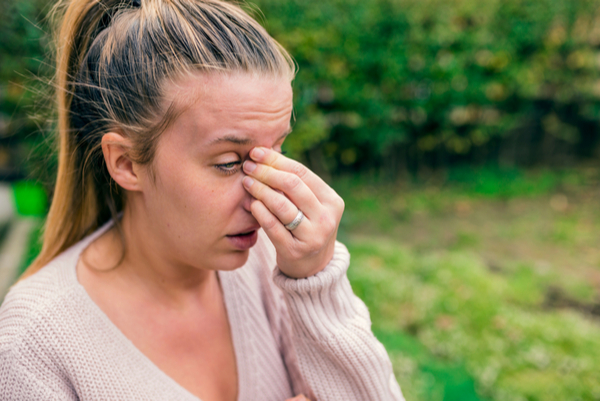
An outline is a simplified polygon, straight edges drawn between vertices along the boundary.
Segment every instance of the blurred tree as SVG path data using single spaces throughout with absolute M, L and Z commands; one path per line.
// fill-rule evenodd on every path
M 41 0 L 13 1 L 0 2 L 0 178 L 7 179 L 21 178 L 36 170 L 38 177 L 47 177 L 48 173 L 42 174 L 42 168 L 35 169 L 41 164 L 39 147 L 43 140 L 42 132 L 48 132 L 49 104 L 46 100 L 49 93 L 48 86 L 51 69 L 48 64 L 48 47 L 49 37 L 44 20 L 50 5 L 48 1 Z M 47 158 L 47 148 L 43 152 Z M 35 148 L 39 152 L 32 153 Z
M 267 28 L 295 57 L 300 68 L 295 85 L 298 122 L 296 135 L 289 138 L 289 149 L 297 156 L 320 160 L 320 166 L 336 172 L 374 169 L 392 176 L 404 169 L 414 173 L 423 168 L 442 168 L 457 164 L 505 163 L 530 166 L 542 163 L 553 165 L 594 156 L 598 148 L 598 113 L 600 105 L 600 5 L 597 1 L 543 0 L 443 0 L 367 0 L 286 1 L 258 0 Z
M 258 5 L 246 6 L 296 58 L 300 69 L 295 84 L 295 132 L 285 144 L 291 155 L 305 160 L 322 175 L 367 170 L 394 177 L 399 173 L 444 168 L 461 164 L 475 166 L 487 164 L 534 165 L 563 165 L 596 156 L 599 150 L 600 76 L 600 4 L 595 0 L 320 0 L 257 0 Z M 3 166 L 21 165 L 23 159 L 28 160 L 21 170 L 30 174 L 49 152 L 41 134 L 51 131 L 51 119 L 42 83 L 51 73 L 46 24 L 40 23 L 51 4 L 43 0 L 13 0 L 0 4 L 0 176 Z M 52 168 L 36 169 L 50 183 Z M 31 148 L 39 149 L 27 158 Z

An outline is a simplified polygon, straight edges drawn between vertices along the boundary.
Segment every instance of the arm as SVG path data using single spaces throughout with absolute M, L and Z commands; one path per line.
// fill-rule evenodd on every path
M 254 148 L 250 153 L 251 160 L 244 161 L 244 172 L 248 175 L 241 182 L 254 199 L 251 204 L 251 212 L 275 247 L 277 265 L 273 280 L 283 292 L 292 324 L 292 346 L 282 348 L 296 348 L 299 369 L 319 401 L 332 400 L 404 400 L 393 375 L 390 361 L 384 348 L 375 338 L 370 329 L 370 320 L 367 308 L 352 292 L 346 273 L 349 263 L 349 255 L 345 247 L 336 241 L 337 232 L 344 208 L 344 201 L 329 185 L 303 165 L 267 148 Z
M 57 365 L 52 351 L 47 347 L 48 343 L 54 341 L 44 332 L 44 328 L 35 323 L 32 317 L 36 312 L 30 297 L 19 296 L 18 291 L 13 290 L 6 296 L 5 301 L 0 310 L 0 399 L 4 401 L 36 401 L 40 400 L 59 401 L 74 400 L 78 399 L 72 387 L 61 370 Z
M 0 355 L 0 398 L 5 401 L 37 401 L 41 400 L 56 401 L 75 401 L 79 399 L 76 396 L 65 382 L 40 364 L 35 371 L 31 371 L 32 366 L 26 366 L 19 361 L 9 355 Z
M 273 275 L 273 281 L 282 291 L 289 311 L 298 363 L 301 373 L 317 400 L 321 401 L 332 400 L 395 400 L 400 401 L 404 400 L 399 387 L 393 374 L 391 362 L 383 346 L 373 335 L 368 310 L 362 301 L 354 295 L 346 275 L 350 257 L 344 245 L 336 241 L 334 256 L 324 270 L 311 277 L 300 279 L 289 278 L 276 268 Z

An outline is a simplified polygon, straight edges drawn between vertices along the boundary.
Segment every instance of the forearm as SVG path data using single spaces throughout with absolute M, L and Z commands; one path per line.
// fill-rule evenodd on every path
M 323 271 L 305 279 L 292 279 L 285 276 L 277 268 L 274 273 L 274 283 L 283 290 L 293 327 L 299 366 L 305 379 L 319 401 L 334 400 L 403 400 L 400 390 L 394 377 L 390 360 L 383 346 L 373 335 L 368 311 L 363 302 L 353 293 L 346 274 L 349 263 L 349 253 L 341 243 L 336 243 L 334 257 Z

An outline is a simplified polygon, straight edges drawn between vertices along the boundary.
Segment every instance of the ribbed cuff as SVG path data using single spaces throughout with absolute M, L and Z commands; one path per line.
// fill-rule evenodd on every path
M 287 277 L 277 267 L 273 273 L 273 282 L 283 291 L 293 324 L 298 333 L 313 340 L 320 341 L 324 338 L 335 336 L 348 329 L 348 325 L 364 324 L 365 311 L 368 320 L 368 313 L 365 309 L 364 305 L 354 294 L 346 275 L 350 260 L 350 254 L 344 245 L 336 241 L 333 258 L 321 272 L 307 278 L 297 279 Z
M 331 260 L 323 270 L 312 276 L 301 279 L 291 278 L 282 273 L 279 267 L 274 268 L 273 279 L 276 285 L 286 292 L 304 293 L 308 293 L 314 290 L 329 287 L 339 281 L 340 277 L 344 276 L 349 266 L 350 256 L 346 247 L 341 243 L 337 241 L 335 243 L 334 254 Z

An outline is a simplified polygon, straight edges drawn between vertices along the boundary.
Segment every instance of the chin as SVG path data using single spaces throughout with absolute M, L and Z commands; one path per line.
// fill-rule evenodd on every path
M 214 270 L 227 271 L 232 271 L 244 266 L 248 259 L 249 253 L 249 249 L 244 251 L 237 251 L 229 253 L 220 258 L 218 265 Z

